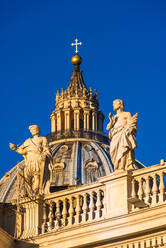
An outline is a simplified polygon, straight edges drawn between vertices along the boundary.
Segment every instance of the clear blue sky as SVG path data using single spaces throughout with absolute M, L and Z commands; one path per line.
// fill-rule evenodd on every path
M 0 78 L 1 88 L 0 95 L 1 117 L 0 127 L 1 133 L 0 151 L 1 155 L 0 177 L 23 158 L 9 149 L 8 143 L 21 144 L 29 135 L 28 125 L 39 124 L 43 135 L 50 133 L 50 122 L 49 117 L 54 107 L 54 100 L 57 89 L 66 88 L 70 80 L 73 67 L 70 61 L 75 51 L 70 45 L 74 40 L 76 36 L 83 44 L 79 51 L 83 59 L 82 68 L 86 86 L 95 88 L 99 93 L 100 106 L 106 117 L 106 124 L 108 120 L 108 114 L 112 109 L 112 101 L 118 97 L 125 101 L 126 110 L 134 114 L 138 111 L 138 132 L 137 136 L 138 146 L 135 157 L 147 166 L 158 163 L 161 158 L 166 158 L 166 29 L 166 1 L 154 0 L 95 0 L 73 1 L 39 0 L 0 0 Z

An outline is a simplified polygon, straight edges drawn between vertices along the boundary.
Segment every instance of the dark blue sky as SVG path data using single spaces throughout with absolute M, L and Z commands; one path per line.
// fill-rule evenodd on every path
M 97 90 L 99 94 L 100 106 L 106 117 L 106 124 L 108 120 L 108 114 L 112 109 L 112 101 L 118 97 L 125 101 L 126 110 L 134 114 L 138 111 L 138 127 L 136 157 L 147 166 L 158 163 L 161 158 L 166 158 L 166 81 L 166 74 L 165 70 L 166 60 L 166 1 L 152 0 L 102 0 L 66 1 L 11 0 L 0 0 L 0 78 L 1 88 L 0 95 L 1 117 L 0 127 L 1 133 L 1 164 L 0 177 L 23 158 L 9 149 L 8 142 L 20 144 L 30 136 L 28 126 L 32 124 L 40 124 L 43 136 L 50 132 L 50 122 L 49 117 L 54 107 L 54 100 L 57 89 L 66 88 L 70 80 L 73 67 L 70 61 L 74 53 L 74 49 L 70 45 L 76 37 L 84 43 L 80 49 L 80 54 L 83 58 L 82 69 L 86 85 Z

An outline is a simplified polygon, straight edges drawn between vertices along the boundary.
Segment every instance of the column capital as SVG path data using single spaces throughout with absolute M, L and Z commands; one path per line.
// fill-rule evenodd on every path
M 74 113 L 79 113 L 81 109 L 79 108 L 75 108 L 74 111 Z
M 54 110 L 50 116 L 50 119 L 54 118 L 56 113 L 55 112 Z
M 97 115 L 97 110 L 92 110 L 92 115 Z
M 56 118 L 55 114 L 53 114 L 51 119 L 55 120 Z
M 59 109 L 55 110 L 56 115 L 57 113 L 61 113 L 62 111 L 62 109 Z
M 89 114 L 91 110 L 87 108 L 85 108 L 84 107 L 83 112 Z
M 68 112 L 72 109 L 70 108 L 64 108 L 63 110 L 64 112 Z

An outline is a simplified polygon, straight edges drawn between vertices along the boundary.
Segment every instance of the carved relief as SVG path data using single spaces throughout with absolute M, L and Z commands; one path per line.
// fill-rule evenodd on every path
M 68 146 L 66 145 L 64 145 L 59 148 L 59 152 L 63 153 L 67 151 L 68 151 Z
M 71 157 L 71 146 L 63 145 L 62 145 L 56 153 L 55 157 L 53 159 L 53 163 L 58 163 L 66 159 L 70 159 Z
M 91 183 L 96 181 L 98 177 L 98 164 L 95 160 L 94 162 L 94 159 L 90 159 L 86 162 L 85 166 L 86 174 L 87 183 Z
M 84 147 L 86 151 L 90 151 L 92 148 L 89 144 L 85 144 Z
M 50 172 L 51 172 L 50 175 L 51 173 L 50 180 L 50 184 L 56 186 L 54 185 L 58 186 L 63 185 L 64 181 L 64 174 L 65 164 L 62 162 L 58 163 L 56 163 L 52 165 Z

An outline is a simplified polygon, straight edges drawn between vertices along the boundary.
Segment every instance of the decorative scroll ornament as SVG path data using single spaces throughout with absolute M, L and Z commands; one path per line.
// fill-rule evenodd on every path
M 59 152 L 63 153 L 67 151 L 68 151 L 68 146 L 66 145 L 64 145 L 59 148 Z

